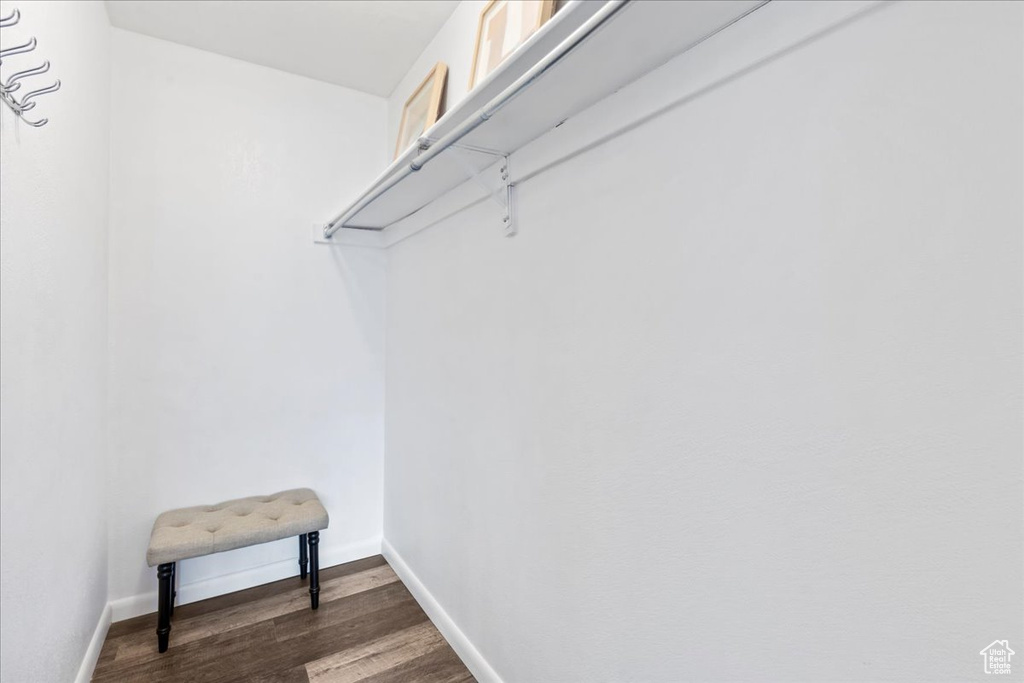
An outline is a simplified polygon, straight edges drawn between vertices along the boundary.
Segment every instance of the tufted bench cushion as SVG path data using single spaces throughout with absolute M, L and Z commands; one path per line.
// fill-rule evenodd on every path
M 285 491 L 267 496 L 257 496 L 228 501 L 214 505 L 188 507 L 162 513 L 155 521 L 146 557 L 149 567 L 272 541 L 326 529 L 329 521 L 327 512 L 312 490 L 304 488 Z

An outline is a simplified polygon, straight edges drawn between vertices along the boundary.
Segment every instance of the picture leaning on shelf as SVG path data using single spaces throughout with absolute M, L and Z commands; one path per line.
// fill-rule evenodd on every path
M 395 159 L 410 146 L 428 129 L 437 121 L 444 112 L 448 67 L 444 62 L 438 62 L 431 70 L 405 103 L 398 132 L 395 155 Z
M 546 22 L 550 19 L 556 9 L 556 0 L 490 0 L 483 9 L 479 19 L 469 83 L 470 90 L 480 82 L 519 46 Z

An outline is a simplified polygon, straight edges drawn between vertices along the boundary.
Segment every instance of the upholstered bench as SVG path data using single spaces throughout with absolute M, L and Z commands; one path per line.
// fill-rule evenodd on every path
M 301 579 L 305 580 L 307 572 L 307 542 L 309 549 L 310 580 L 309 589 L 312 610 L 318 609 L 319 583 L 319 560 L 318 555 L 319 531 L 328 527 L 329 519 L 327 512 L 311 489 L 295 489 L 266 496 L 258 496 L 228 501 L 214 505 L 183 508 L 162 513 L 155 521 L 147 553 L 147 562 L 150 567 L 156 566 L 159 583 L 158 603 L 158 646 L 161 653 L 167 650 L 174 606 L 176 565 L 177 561 L 277 540 L 293 536 L 299 536 L 299 562 Z

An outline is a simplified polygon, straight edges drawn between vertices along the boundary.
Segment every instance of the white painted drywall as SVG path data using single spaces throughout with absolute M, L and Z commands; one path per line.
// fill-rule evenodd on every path
M 312 227 L 369 182 L 384 152 L 386 100 L 113 28 L 110 303 L 112 425 L 110 590 L 116 619 L 127 615 L 117 601 L 141 596 L 133 611 L 152 611 L 155 574 L 143 560 L 152 522 L 161 510 L 302 486 L 318 491 L 332 518 L 320 544 L 325 563 L 377 552 L 381 530 L 383 431 L 383 346 L 385 262 L 383 252 L 365 249 L 334 250 L 311 242 Z M 189 587 L 246 570 L 251 584 L 271 578 L 256 569 L 270 565 L 283 575 L 297 572 L 295 539 L 179 563 L 183 598 L 201 596 Z M 220 590 L 242 587 L 221 581 Z
M 979 650 L 996 638 L 1022 643 L 1022 232 L 1024 221 L 1024 4 L 923 2 L 886 5 L 706 89 L 686 68 L 667 67 L 653 91 L 696 92 L 681 105 L 518 186 L 518 237 L 503 239 L 490 204 L 479 204 L 389 249 L 384 537 L 452 621 L 505 681 L 688 680 L 971 680 L 983 678 Z M 757 43 L 822 7 L 779 1 L 743 20 Z M 690 55 L 714 67 L 745 47 L 730 42 L 730 28 Z
M 40 97 L 31 117 L 51 119 L 47 126 L 37 129 L 21 124 L 6 106 L 0 105 L 0 465 L 0 557 L 0 680 L 12 683 L 74 680 L 107 602 L 107 571 L 105 485 L 107 366 L 107 240 L 109 172 L 109 26 L 102 2 L 1 2 L 0 16 L 19 6 L 23 16 L 18 26 L 3 29 L 3 46 L 10 47 L 35 36 L 39 44 L 34 53 L 4 59 L 3 76 L 51 60 L 51 74 L 26 80 L 19 95 L 62 79 L 61 91 Z
M 109 0 L 107 4 L 112 24 L 117 27 L 381 96 L 387 96 L 458 4 L 458 0 L 349 0 L 325 2 L 321 0 L 265 0 L 242 2 L 208 2 L 204 0 Z

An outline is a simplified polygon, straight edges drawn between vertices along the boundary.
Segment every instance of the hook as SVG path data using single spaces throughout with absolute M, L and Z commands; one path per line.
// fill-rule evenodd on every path
M 15 25 L 19 22 L 20 18 L 20 9 L 15 8 L 9 16 L 0 18 L 0 28 L 4 28 L 9 27 Z
M 29 41 L 22 45 L 6 49 L 0 50 L 0 61 L 2 58 L 18 54 L 30 52 L 35 49 L 37 42 L 35 37 L 31 37 Z
M 21 120 L 27 124 L 34 127 L 42 127 L 48 123 L 48 118 L 45 118 L 39 121 L 32 121 L 28 119 L 21 116 Z
M 50 67 L 50 62 L 46 61 L 40 66 L 23 70 L 12 74 L 5 83 L 0 83 L 0 95 L 5 103 L 15 112 L 22 121 L 33 127 L 42 127 L 48 123 L 47 117 L 37 121 L 26 119 L 23 113 L 36 107 L 37 102 L 30 102 L 33 98 L 59 90 L 61 86 L 60 79 L 50 86 L 37 89 L 26 94 L 20 103 L 9 94 L 19 89 L 23 85 L 19 81 L 30 76 L 46 73 Z M 31 37 L 25 44 L 5 49 L 0 49 L 0 63 L 5 57 L 31 52 L 37 47 L 37 41 L 35 37 Z M 15 8 L 8 16 L 0 17 L 0 28 L 6 28 L 18 24 L 21 17 L 20 9 Z
M 30 105 L 26 106 L 29 100 L 39 95 L 47 94 L 59 90 L 61 86 L 61 81 L 58 79 L 53 85 L 29 92 L 21 100 L 21 107 L 23 111 L 34 106 L 35 102 Z
M 50 63 L 47 59 L 41 66 L 17 72 L 11 75 L 4 86 L 8 92 L 13 92 L 20 88 L 21 84 L 16 82 L 26 77 L 46 73 L 50 67 Z

